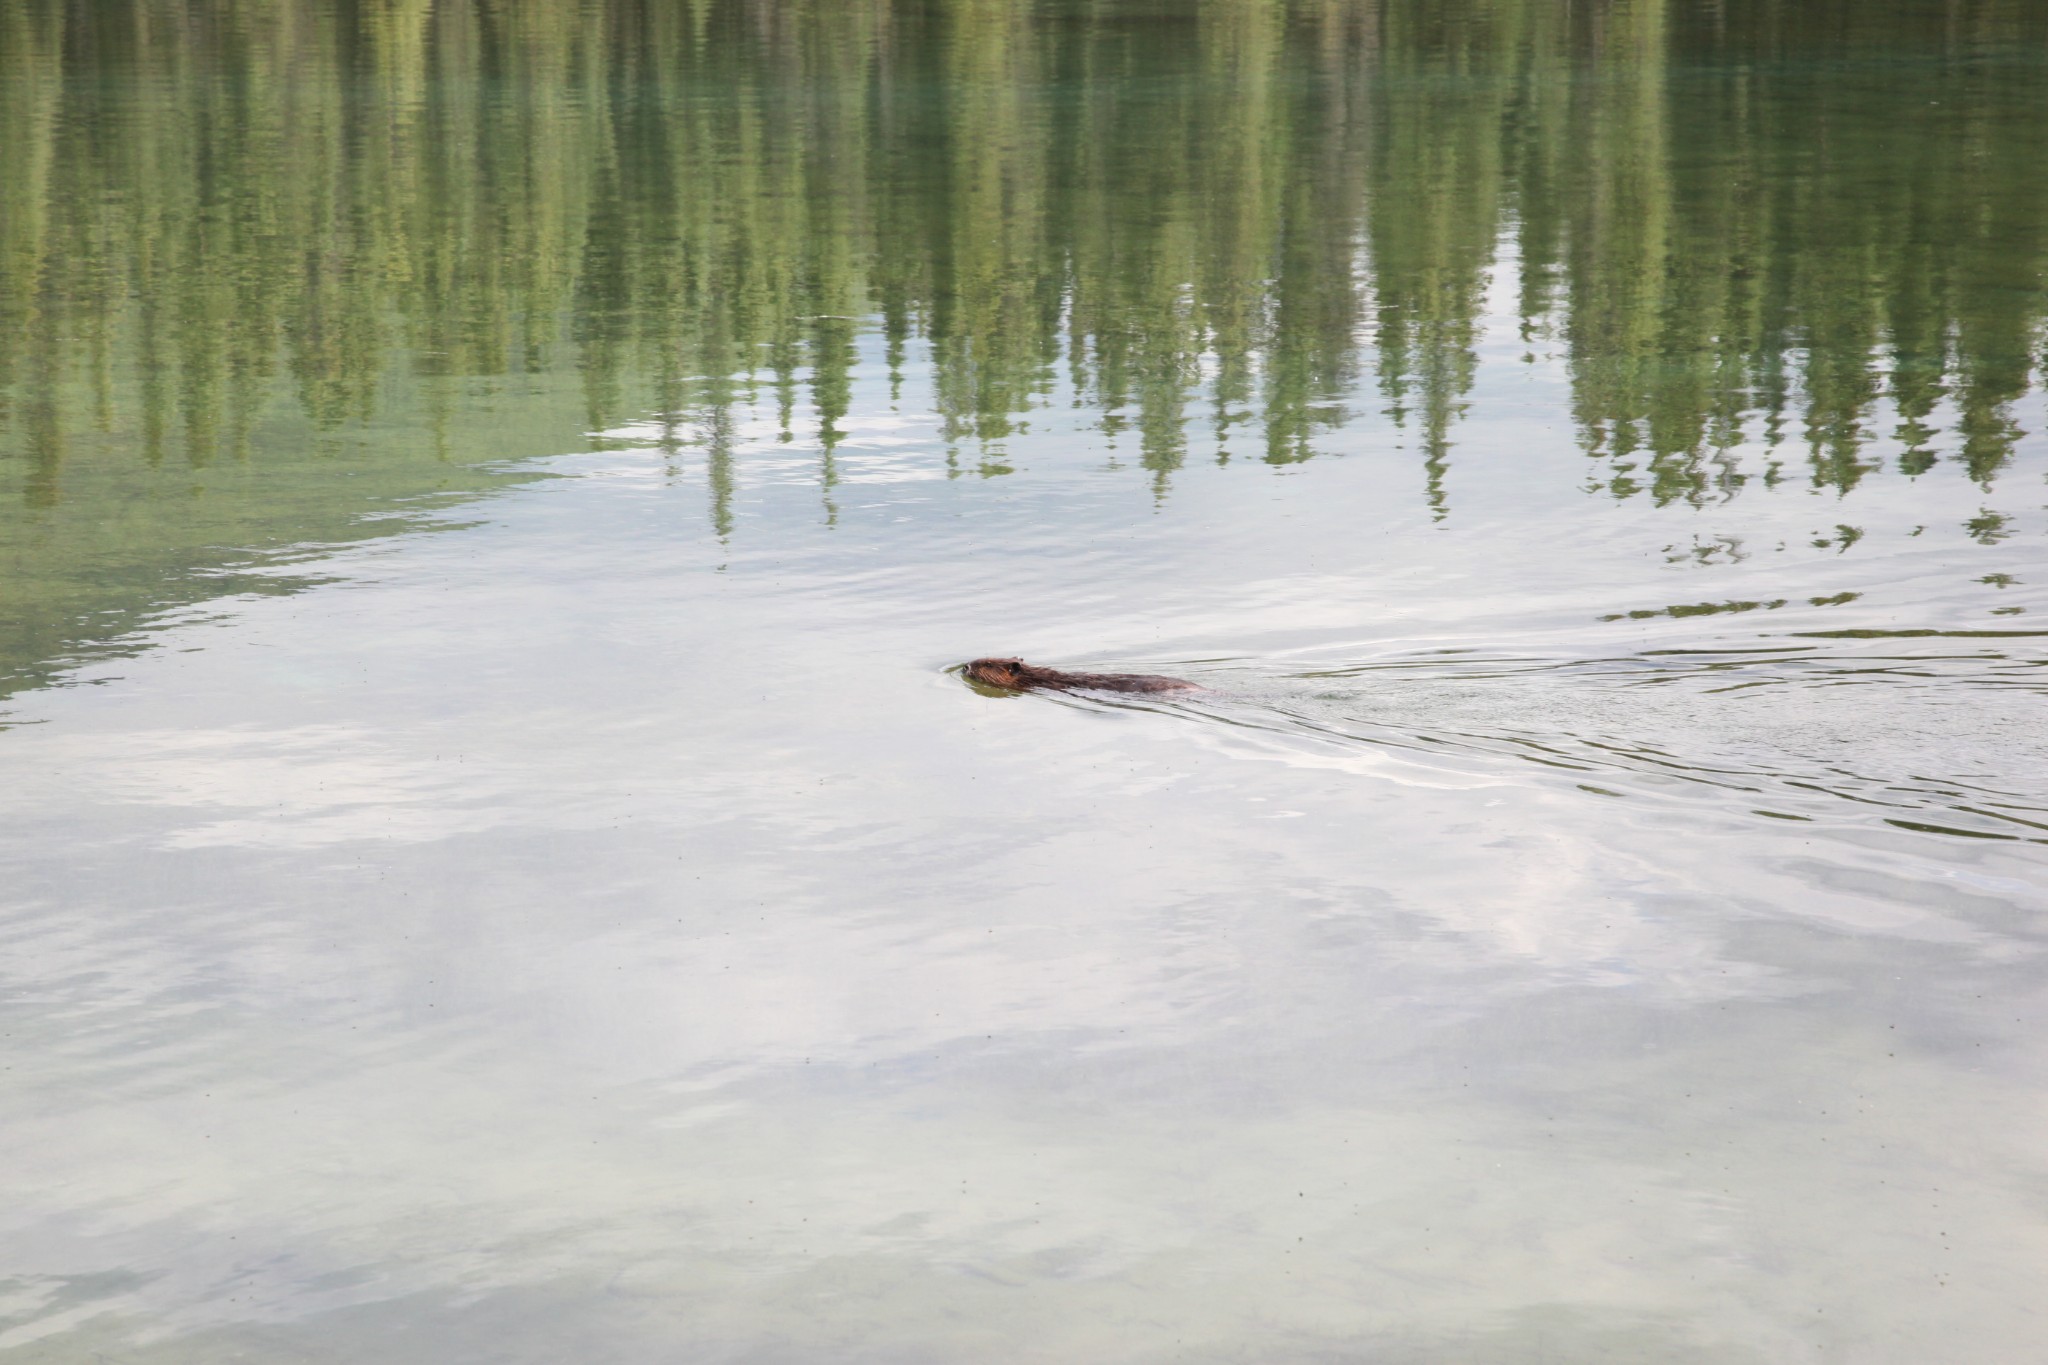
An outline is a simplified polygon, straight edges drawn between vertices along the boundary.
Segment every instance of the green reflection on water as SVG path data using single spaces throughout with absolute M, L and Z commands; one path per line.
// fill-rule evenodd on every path
M 270 545 L 365 534 L 365 510 L 486 485 L 479 461 L 576 448 L 587 432 L 660 411 L 674 439 L 708 447 L 713 528 L 731 533 L 735 412 L 769 385 L 791 440 L 816 441 L 828 494 L 864 332 L 900 377 L 922 340 L 947 442 L 988 474 L 1027 415 L 1068 383 L 1107 433 L 1129 432 L 1160 495 L 1190 456 L 1301 461 L 1340 423 L 1390 420 L 1412 433 L 1422 494 L 1438 514 L 1490 307 L 1508 283 L 1530 358 L 1561 354 L 1596 492 L 1680 503 L 1732 497 L 1753 474 L 1852 491 L 1890 448 L 1907 476 L 1950 458 L 1988 485 L 2011 455 L 2041 336 L 2048 180 L 2039 173 L 2048 11 L 2028 0 L 1852 1 L 1212 0 L 1186 6 L 1001 0 L 589 3 L 106 3 L 0 0 L 0 551 L 8 558 L 0 675 L 18 681 L 170 604 L 219 590 L 203 575 Z

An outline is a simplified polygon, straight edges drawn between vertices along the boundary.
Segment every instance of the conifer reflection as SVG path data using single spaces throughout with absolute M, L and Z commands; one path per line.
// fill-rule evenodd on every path
M 2035 149 L 2048 98 L 2038 61 L 2048 13 L 2024 0 L 1907 3 L 1636 0 L 1219 0 L 1165 9 L 1094 0 L 704 0 L 700 3 L 370 0 L 0 0 L 0 432 L 20 506 L 56 506 L 75 433 L 120 427 L 144 461 L 262 458 L 253 436 L 279 385 L 323 428 L 368 420 L 402 373 L 430 406 L 465 379 L 573 370 L 593 429 L 657 409 L 669 443 L 712 453 L 715 524 L 729 528 L 736 408 L 768 388 L 789 434 L 816 441 L 828 507 L 862 329 L 873 327 L 896 373 L 925 340 L 946 438 L 990 470 L 1019 422 L 1064 378 L 1164 491 L 1192 449 L 1304 460 L 1372 383 L 1419 453 L 1421 493 L 1437 512 L 1479 355 L 1489 281 L 1513 256 L 1524 337 L 1566 352 L 1577 425 L 1611 495 L 1697 502 L 1737 491 L 1744 442 L 1784 445 L 1816 484 L 1848 491 L 1874 472 L 1873 436 L 1897 437 L 1909 475 L 1952 455 L 1977 482 L 1995 479 L 2019 434 L 2012 409 L 2034 381 L 2048 207 Z

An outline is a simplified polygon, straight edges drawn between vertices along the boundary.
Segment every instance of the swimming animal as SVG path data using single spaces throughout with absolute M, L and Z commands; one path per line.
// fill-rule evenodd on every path
M 1044 689 L 1061 691 L 1084 690 L 1147 693 L 1203 690 L 1199 685 L 1175 678 L 1153 675 L 1067 672 L 1028 664 L 1017 658 L 980 658 L 967 663 L 962 670 L 968 678 L 985 686 L 1016 691 Z

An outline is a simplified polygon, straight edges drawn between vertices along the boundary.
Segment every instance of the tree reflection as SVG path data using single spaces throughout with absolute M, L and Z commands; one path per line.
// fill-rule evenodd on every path
M 142 461 L 244 459 L 278 385 L 322 428 L 364 422 L 402 371 L 431 399 L 437 382 L 566 370 L 579 374 L 591 429 L 660 411 L 666 443 L 709 450 L 718 533 L 730 531 L 737 411 L 768 385 L 790 438 L 815 441 L 828 509 L 862 329 L 871 327 L 899 377 L 912 341 L 926 342 L 944 435 L 969 466 L 995 471 L 1019 422 L 1067 383 L 1164 492 L 1191 453 L 1306 460 L 1372 387 L 1419 454 L 1421 494 L 1438 514 L 1499 271 L 1511 268 L 1523 339 L 1566 355 L 1575 421 L 1607 495 L 1697 502 L 1735 495 L 1746 443 L 1789 447 L 1814 484 L 1847 492 L 1876 471 L 1880 436 L 1912 476 L 1949 457 L 1986 485 L 2010 458 L 2041 332 L 2048 196 L 2035 151 L 2048 103 L 2040 62 L 2048 11 L 2028 0 L 1925 0 L 1896 7 L 1813 0 L 1209 0 L 1182 7 L 1002 0 L 598 0 L 570 7 L 539 0 L 0 0 L 0 433 L 25 505 L 57 505 L 74 432 L 123 427 Z

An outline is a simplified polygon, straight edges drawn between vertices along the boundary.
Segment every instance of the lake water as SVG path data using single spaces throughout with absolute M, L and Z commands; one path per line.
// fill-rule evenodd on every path
M 1202 0 L 391 1 L 0 0 L 0 1358 L 13 1362 L 1415 1362 L 2020 1362 L 2048 1341 L 2048 437 L 2048 9 L 2028 0 Z M 992 652 L 1068 667 L 1171 672 L 1208 690 L 1167 696 L 983 695 L 948 669 Z

